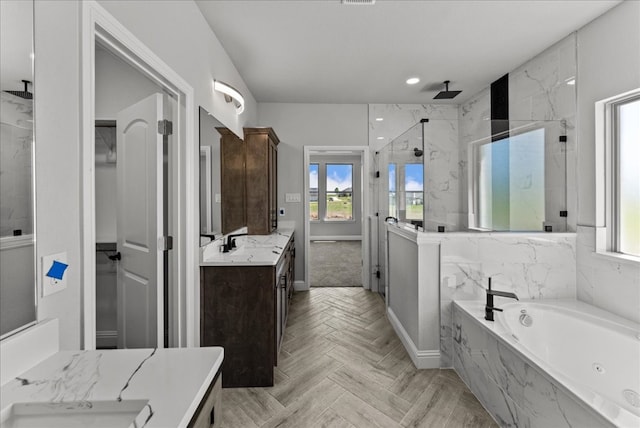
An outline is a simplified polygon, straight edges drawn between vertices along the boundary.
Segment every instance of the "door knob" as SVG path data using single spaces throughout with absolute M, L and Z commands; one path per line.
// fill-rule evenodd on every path
M 108 256 L 109 259 L 113 261 L 120 260 L 121 260 L 121 254 L 120 252 L 116 252 L 116 253 L 117 254 Z

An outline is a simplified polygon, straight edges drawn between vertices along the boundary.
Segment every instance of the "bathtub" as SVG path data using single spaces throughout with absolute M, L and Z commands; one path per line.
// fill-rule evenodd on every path
M 578 301 L 538 300 L 534 302 L 497 303 L 505 312 L 495 312 L 495 322 L 484 321 L 484 303 L 475 301 L 456 301 L 454 305 L 454 367 L 500 424 L 504 426 L 571 426 L 575 427 L 600 426 L 640 427 L 640 325 Z

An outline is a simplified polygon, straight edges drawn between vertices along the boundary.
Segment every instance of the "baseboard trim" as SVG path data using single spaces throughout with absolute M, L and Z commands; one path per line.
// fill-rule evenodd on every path
M 96 348 L 112 348 L 117 347 L 117 342 L 118 336 L 117 331 L 96 331 Z
M 294 290 L 297 291 L 309 291 L 309 286 L 304 282 L 306 281 L 296 280 L 294 282 Z
M 391 308 L 387 308 L 387 313 L 389 321 L 398 335 L 413 363 L 417 369 L 431 369 L 440 368 L 440 350 L 419 350 L 414 343 L 404 328 Z
M 309 238 L 311 242 L 316 241 L 362 241 L 362 235 L 331 235 L 329 236 L 312 236 Z

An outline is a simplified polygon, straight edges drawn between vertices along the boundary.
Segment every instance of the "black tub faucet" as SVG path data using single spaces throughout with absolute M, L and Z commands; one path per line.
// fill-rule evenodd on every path
M 502 312 L 502 309 L 494 307 L 493 298 L 495 296 L 511 298 L 519 300 L 516 294 L 511 292 L 507 292 L 494 290 L 491 289 L 491 276 L 488 279 L 488 287 L 486 296 L 485 315 L 485 320 L 494 321 L 494 311 Z

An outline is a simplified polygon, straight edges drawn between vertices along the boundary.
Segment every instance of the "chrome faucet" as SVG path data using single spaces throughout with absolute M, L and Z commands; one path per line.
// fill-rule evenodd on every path
M 227 242 L 223 244 L 223 248 L 222 253 L 226 253 L 235 248 L 236 248 L 235 239 L 234 240 L 235 237 L 244 236 L 248 235 L 248 233 L 242 233 L 238 234 L 231 234 L 227 236 Z
M 488 287 L 486 296 L 485 315 L 485 320 L 494 321 L 494 311 L 502 312 L 503 310 L 499 308 L 494 307 L 493 298 L 495 296 L 511 298 L 519 300 L 516 294 L 511 292 L 507 292 L 494 290 L 491 289 L 491 276 L 488 279 Z

